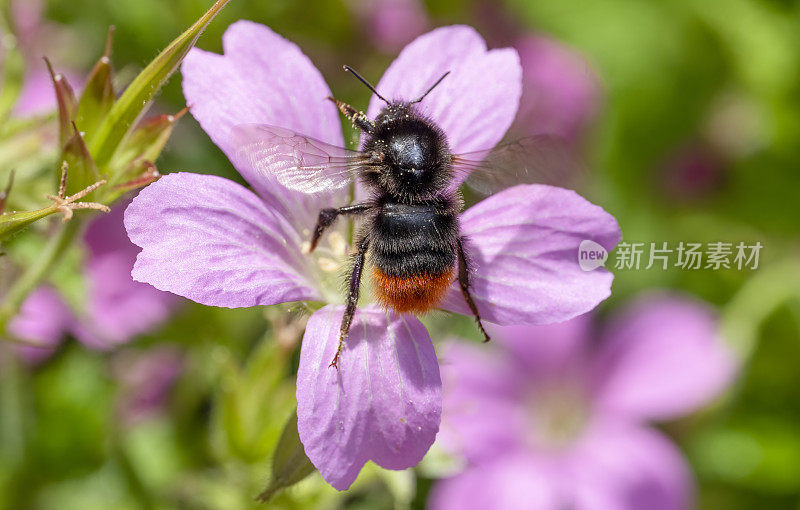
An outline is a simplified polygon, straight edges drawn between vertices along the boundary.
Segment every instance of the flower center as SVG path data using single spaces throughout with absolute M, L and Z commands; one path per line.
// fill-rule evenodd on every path
M 338 224 L 324 233 L 313 253 L 309 253 L 311 234 L 311 229 L 304 229 L 303 236 L 307 240 L 303 242 L 301 249 L 304 254 L 312 259 L 311 265 L 316 281 L 326 303 L 341 304 L 345 303 L 345 295 L 343 290 L 346 286 L 344 282 L 349 281 L 351 269 L 350 245 L 345 237 L 348 232 L 350 224 L 346 219 L 340 218 Z M 366 270 L 362 274 L 360 289 L 361 297 L 359 301 L 362 304 L 372 301 L 369 279 Z
M 572 382 L 564 381 L 537 388 L 529 394 L 527 403 L 528 419 L 530 433 L 529 438 L 534 447 L 542 448 L 550 450 L 560 450 L 575 442 L 582 434 L 588 424 L 589 416 L 589 405 L 584 391 Z

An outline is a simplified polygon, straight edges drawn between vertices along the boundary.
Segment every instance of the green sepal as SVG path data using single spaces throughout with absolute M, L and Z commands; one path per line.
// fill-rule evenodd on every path
M 135 78 L 118 100 L 114 104 L 99 126 L 89 145 L 90 150 L 99 168 L 105 168 L 110 162 L 121 143 L 148 108 L 156 94 L 171 75 L 189 51 L 195 44 L 201 34 L 214 17 L 230 0 L 218 0 L 198 21 L 171 43 Z
M 301 481 L 314 472 L 315 468 L 305 453 L 304 448 L 299 438 L 297 414 L 296 409 L 285 425 L 274 452 L 272 460 L 272 470 L 271 481 L 265 490 L 257 496 L 257 500 L 266 503 L 279 491 L 289 487 Z
M 142 121 L 123 142 L 113 157 L 110 166 L 114 171 L 110 183 L 114 185 L 119 182 L 129 181 L 137 178 L 146 168 L 142 168 L 144 162 L 152 162 L 157 160 L 170 137 L 177 122 L 188 110 L 184 109 L 174 115 L 161 115 Z
M 58 164 L 59 172 L 63 162 L 67 163 L 69 171 L 69 178 L 67 182 L 66 194 L 71 195 L 99 181 L 100 179 L 100 174 L 90 153 L 83 138 L 83 134 L 77 130 L 77 126 L 73 123 L 72 127 L 73 131 L 72 136 L 67 140 L 62 153 L 62 162 Z M 88 201 L 93 200 L 92 194 L 85 199 Z
M 81 130 L 86 133 L 87 139 L 91 139 L 98 124 L 109 112 L 115 100 L 113 84 L 113 71 L 110 57 L 113 37 L 113 26 L 108 33 L 105 51 L 103 55 L 97 62 L 89 75 L 88 79 L 77 108 L 76 123 Z
M 148 160 L 139 159 L 131 163 L 125 173 L 126 176 L 130 176 L 128 181 L 106 187 L 104 198 L 107 203 L 112 203 L 125 194 L 129 192 L 146 186 L 159 179 L 161 175 L 154 164 Z
M 55 72 L 49 60 L 44 58 L 52 80 L 56 97 L 58 114 L 60 147 L 64 147 L 73 135 L 73 122 L 77 114 L 78 104 L 74 91 L 66 78 L 63 74 Z
M 41 209 L 32 211 L 12 212 L 0 214 L 0 243 L 7 241 L 15 235 L 26 228 L 33 223 L 58 211 L 54 205 Z

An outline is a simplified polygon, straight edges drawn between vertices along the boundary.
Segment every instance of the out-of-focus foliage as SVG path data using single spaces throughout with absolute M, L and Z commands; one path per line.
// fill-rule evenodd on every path
M 796 379 L 800 357 L 800 218 L 797 211 L 800 162 L 800 2 L 789 0 L 642 1 L 634 0 L 509 0 L 505 2 L 432 0 L 425 3 L 434 24 L 470 23 L 492 43 L 505 44 L 504 34 L 544 33 L 585 54 L 602 81 L 603 106 L 584 145 L 590 173 L 583 192 L 618 218 L 627 242 L 760 242 L 764 245 L 758 270 L 721 269 L 617 270 L 612 297 L 600 309 L 604 312 L 639 292 L 654 287 L 683 290 L 719 306 L 728 338 L 745 357 L 739 383 L 717 407 L 665 427 L 686 453 L 697 476 L 698 507 L 707 509 L 796 508 L 800 505 L 800 387 Z M 116 351 L 99 353 L 70 341 L 38 366 L 25 366 L 11 352 L 15 346 L 0 341 L 0 509 L 244 509 L 261 507 L 254 499 L 273 480 L 271 454 L 295 408 L 293 379 L 303 319 L 283 308 L 223 311 L 188 303 L 161 328 Z M 48 0 L 44 17 L 62 26 L 75 46 L 50 57 L 56 68 L 89 71 L 103 51 L 108 25 L 116 26 L 113 49 L 118 91 L 123 89 L 152 57 L 208 8 L 208 0 Z M 300 45 L 322 71 L 337 98 L 365 108 L 368 98 L 364 88 L 340 69 L 346 62 L 375 82 L 393 56 L 377 51 L 361 22 L 342 0 L 249 2 L 232 0 L 198 42 L 201 48 L 220 52 L 222 32 L 234 20 L 244 18 L 264 23 Z M 275 508 L 422 508 L 440 463 L 428 458 L 416 472 L 391 473 L 368 466 L 348 493 L 338 494 L 315 473 L 271 500 Z M 112 368 L 115 360 L 167 343 L 182 353 L 181 373 L 160 410 L 132 422 L 123 419 L 125 383 Z M 188 115 L 176 128 L 157 165 L 162 172 L 182 170 L 222 175 L 243 182 L 223 155 Z M 21 124 L 17 140 L 0 154 L 2 169 L 17 160 L 16 204 L 23 206 L 53 191 L 53 179 L 44 185 L 32 178 L 55 161 L 55 151 L 42 153 L 42 133 Z M 80 249 L 74 249 L 51 279 L 66 296 L 81 296 Z M 695 147 L 713 171 L 703 185 L 678 177 L 676 160 Z M 434 340 L 453 334 L 478 339 L 469 319 L 441 316 L 427 318 Z M 176 75 L 155 100 L 156 113 L 175 113 L 185 106 Z M 20 257 L 37 250 L 35 241 L 19 239 L 10 249 Z

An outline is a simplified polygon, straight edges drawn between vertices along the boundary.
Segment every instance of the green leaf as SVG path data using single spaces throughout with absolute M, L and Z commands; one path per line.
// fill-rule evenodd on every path
M 76 123 L 81 130 L 86 133 L 87 138 L 91 139 L 97 125 L 109 112 L 114 102 L 114 90 L 112 81 L 113 77 L 112 66 L 110 58 L 113 33 L 113 26 L 108 33 L 105 52 L 95 65 L 90 74 L 78 105 L 76 119 Z
M 258 497 L 259 501 L 266 503 L 279 491 L 289 487 L 301 481 L 315 471 L 315 467 L 305 454 L 304 448 L 300 440 L 297 425 L 296 409 L 287 422 L 284 428 L 273 455 L 272 464 L 272 479 L 269 485 Z
M 166 48 L 139 74 L 112 107 L 109 113 L 98 127 L 97 133 L 93 136 L 89 146 L 99 168 L 105 168 L 111 160 L 115 152 L 137 121 L 145 112 L 156 94 L 196 42 L 204 30 L 214 17 L 230 0 L 218 0 L 200 19 Z
M 0 189 L 0 214 L 4 213 L 7 198 L 9 195 L 13 186 L 15 174 L 14 170 L 11 170 L 9 176 L 5 189 Z

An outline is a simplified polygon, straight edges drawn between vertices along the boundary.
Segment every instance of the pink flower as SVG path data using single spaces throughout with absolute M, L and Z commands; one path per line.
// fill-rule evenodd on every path
M 692 141 L 677 147 L 674 151 L 657 170 L 658 184 L 668 195 L 668 199 L 686 202 L 706 198 L 722 188 L 726 180 L 729 161 L 724 155 L 709 144 L 701 141 Z
M 585 131 L 598 112 L 600 100 L 600 82 L 585 58 L 554 40 L 541 36 L 525 36 L 514 44 L 519 53 L 523 71 L 523 92 L 518 115 L 512 130 L 518 133 L 537 134 L 545 133 L 558 135 L 569 140 L 578 140 Z
M 119 418 L 124 423 L 130 425 L 137 423 L 163 409 L 166 403 L 169 392 L 180 375 L 182 364 L 182 356 L 178 350 L 170 346 L 156 346 L 140 352 L 123 351 L 113 360 L 112 371 L 115 377 L 121 384 L 121 390 L 117 404 Z
M 350 0 L 349 3 L 364 25 L 370 37 L 381 51 L 397 51 L 427 30 L 430 24 L 424 3 L 419 0 Z
M 22 89 L 14 108 L 14 115 L 18 117 L 40 115 L 56 109 L 56 99 L 51 77 L 41 57 L 64 49 L 64 41 L 65 31 L 56 25 L 46 22 L 43 18 L 44 2 L 40 0 L 11 0 L 10 5 L 10 13 L 16 29 L 17 41 L 26 61 L 26 71 Z M 73 86 L 82 85 L 83 80 L 77 73 L 68 70 L 63 73 Z M 0 55 L 0 65 L 4 56 Z
M 689 299 L 666 295 L 653 295 L 637 301 L 596 335 L 587 315 L 552 326 L 512 326 L 492 329 L 497 347 L 491 349 L 454 342 L 443 356 L 445 401 L 442 441 L 446 448 L 463 453 L 469 465 L 463 473 L 438 484 L 431 497 L 432 509 L 443 510 L 469 507 L 500 509 L 637 509 L 677 510 L 690 507 L 691 474 L 678 449 L 658 431 L 646 425 L 649 420 L 671 420 L 705 405 L 728 386 L 736 373 L 735 357 L 718 336 L 715 316 L 708 306 Z
M 133 281 L 130 275 L 138 249 L 127 238 L 123 225 L 124 205 L 115 207 L 111 213 L 99 216 L 90 223 L 84 236 L 87 252 L 84 273 L 86 280 L 87 299 L 82 312 L 74 312 L 53 288 L 45 286 L 35 290 L 24 302 L 18 315 L 9 322 L 9 332 L 13 337 L 42 346 L 27 346 L 22 348 L 23 355 L 32 361 L 38 361 L 47 357 L 68 333 L 89 347 L 99 349 L 110 349 L 154 328 L 169 316 L 177 303 L 176 297 L 168 293 L 161 292 L 147 285 Z
M 433 442 L 441 419 L 441 381 L 435 352 L 427 330 L 416 318 L 388 312 L 364 299 L 355 318 L 337 369 L 327 367 L 336 349 L 344 306 L 338 274 L 347 262 L 346 221 L 325 237 L 311 256 L 305 250 L 320 209 L 347 203 L 347 192 L 308 195 L 284 189 L 268 171 L 262 172 L 238 156 L 230 131 L 239 124 L 267 124 L 286 128 L 340 147 L 345 146 L 339 114 L 327 97 L 332 95 L 322 76 L 298 47 L 261 25 L 241 20 L 230 26 L 223 37 L 224 56 L 193 49 L 182 66 L 184 94 L 194 116 L 256 192 L 219 177 L 186 173 L 171 174 L 142 190 L 126 211 L 125 224 L 132 241 L 142 248 L 132 272 L 134 279 L 211 306 L 246 307 L 304 300 L 328 303 L 310 317 L 302 344 L 297 381 L 298 427 L 307 455 L 328 482 L 339 490 L 348 488 L 368 459 L 388 469 L 403 469 L 418 463 Z M 562 321 L 589 310 L 608 296 L 612 275 L 605 271 L 583 272 L 577 266 L 577 248 L 582 239 L 593 239 L 610 250 L 621 236 L 614 218 L 569 190 L 531 185 L 511 188 L 480 203 L 461 215 L 461 231 L 470 238 L 475 268 L 474 297 L 485 319 L 500 324 Z M 490 149 L 502 138 L 515 115 L 522 81 L 517 54 L 512 48 L 488 51 L 482 38 L 469 26 L 439 28 L 410 43 L 388 69 L 376 88 L 391 98 L 415 98 L 448 69 L 452 74 L 419 105 L 445 132 L 455 153 Z M 467 305 L 454 285 L 443 308 L 465 314 Z M 367 112 L 373 118 L 381 106 L 374 96 Z
M 41 286 L 33 291 L 23 303 L 19 311 L 9 323 L 8 332 L 11 336 L 26 342 L 18 347 L 18 352 L 21 358 L 32 364 L 38 363 L 50 356 L 62 339 L 65 333 L 74 326 L 74 318 L 69 308 L 58 293 L 52 288 L 48 286 Z

